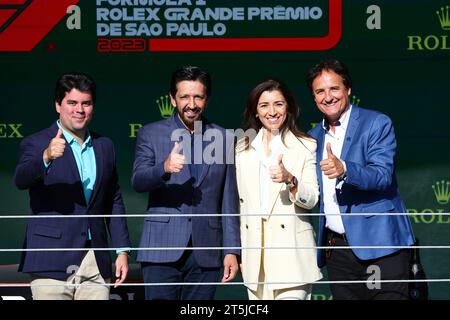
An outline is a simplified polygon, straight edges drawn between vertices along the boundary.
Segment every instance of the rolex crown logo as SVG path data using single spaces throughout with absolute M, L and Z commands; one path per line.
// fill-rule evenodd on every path
M 174 110 L 174 108 L 170 102 L 169 96 L 167 95 L 163 96 L 162 96 L 157 100 L 156 101 L 157 105 L 160 111 L 161 116 L 164 118 L 169 118 L 172 114 Z
M 443 7 L 440 8 L 440 12 L 439 10 L 437 11 L 436 12 L 438 16 L 441 27 L 444 30 L 450 30 L 449 8 L 448 4 L 445 8 Z
M 450 181 L 446 181 L 442 180 L 441 182 L 437 181 L 432 187 L 434 191 L 436 199 L 439 204 L 445 204 L 449 203 L 450 197 L 450 191 L 449 187 L 450 185 Z

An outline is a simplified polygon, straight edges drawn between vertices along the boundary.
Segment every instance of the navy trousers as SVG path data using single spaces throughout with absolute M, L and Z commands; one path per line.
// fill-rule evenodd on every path
M 141 264 L 145 283 L 215 283 L 219 281 L 219 276 L 220 268 L 203 268 L 198 265 L 191 250 L 186 250 L 182 256 L 178 261 L 169 263 L 152 263 L 146 262 Z M 216 285 L 147 285 L 145 288 L 145 296 L 146 300 L 213 300 L 215 295 Z

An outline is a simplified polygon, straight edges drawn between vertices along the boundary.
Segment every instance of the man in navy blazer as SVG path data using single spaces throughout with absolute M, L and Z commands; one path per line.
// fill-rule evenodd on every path
M 233 158 L 227 159 L 227 151 L 234 152 L 234 139 L 226 139 L 225 129 L 208 122 L 202 115 L 211 95 L 211 82 L 210 75 L 197 67 L 184 67 L 175 71 L 172 76 L 170 91 L 170 99 L 175 111 L 169 119 L 148 124 L 139 130 L 137 139 L 135 160 L 132 176 L 132 185 L 137 192 L 148 192 L 147 216 L 144 222 L 137 259 L 141 262 L 145 283 L 213 283 L 218 281 L 220 268 L 224 267 L 222 282 L 231 281 L 236 275 L 238 268 L 237 258 L 240 253 L 240 242 L 236 178 Z M 150 285 L 145 288 L 146 299 L 168 299 L 172 300 L 199 299 L 214 299 L 215 285 Z M 211 135 L 216 136 L 211 144 Z
M 112 240 L 112 247 L 125 248 L 130 246 L 126 221 L 125 217 L 83 217 L 77 218 L 72 216 L 83 215 L 125 214 L 125 210 L 120 190 L 116 168 L 114 147 L 111 140 L 89 131 L 87 127 L 92 118 L 96 92 L 95 82 L 90 76 L 80 73 L 66 73 L 58 79 L 55 92 L 55 106 L 60 118 L 48 128 L 24 138 L 20 146 L 20 156 L 14 178 L 16 186 L 22 190 L 29 190 L 31 213 L 37 217 L 28 219 L 24 244 L 24 249 L 43 249 L 35 251 L 24 251 L 22 257 L 19 270 L 31 274 L 32 278 L 31 284 L 33 299 L 69 300 L 102 299 L 109 299 L 109 281 L 112 276 L 110 252 L 106 251 L 95 251 L 91 248 L 108 248 L 108 233 Z M 126 251 L 121 251 L 116 260 L 116 284 L 122 283 L 126 278 L 128 270 L 128 259 Z M 86 250 L 76 251 L 45 251 L 53 248 L 80 248 Z M 70 283 L 90 285 L 77 287 L 66 285 Z M 38 218 L 43 215 L 57 217 Z
M 352 84 L 348 68 L 338 60 L 326 60 L 314 66 L 308 71 L 307 82 L 318 108 L 324 115 L 324 120 L 309 132 L 317 141 L 317 173 L 320 185 L 320 212 L 324 213 L 319 220 L 319 246 L 374 246 L 374 248 L 329 249 L 318 251 L 318 267 L 327 266 L 329 281 L 349 281 L 356 280 L 365 281 L 370 277 L 367 283 L 351 284 L 339 283 L 330 285 L 334 299 L 408 299 L 408 283 L 370 283 L 371 280 L 408 280 L 409 250 L 396 248 L 391 246 L 411 246 L 415 239 L 409 218 L 405 215 L 375 215 L 379 213 L 406 213 L 405 206 L 399 192 L 395 175 L 395 164 L 396 140 L 392 123 L 388 116 L 376 111 L 360 108 L 349 103 Z

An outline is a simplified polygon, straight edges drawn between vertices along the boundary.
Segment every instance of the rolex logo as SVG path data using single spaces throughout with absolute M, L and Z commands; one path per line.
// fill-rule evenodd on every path
M 172 114 L 174 110 L 174 107 L 171 105 L 168 94 L 164 96 L 162 96 L 157 100 L 156 101 L 157 105 L 160 111 L 161 116 L 164 118 L 169 118 Z
M 408 44 L 407 51 L 437 51 L 449 51 L 450 49 L 449 35 L 444 33 L 445 34 L 422 34 L 408 35 Z M 439 11 L 438 9 L 436 12 L 442 30 L 446 31 L 450 31 L 450 26 L 449 5 L 446 6 L 442 6 Z
M 437 181 L 432 187 L 435 194 L 436 199 L 439 204 L 445 204 L 449 203 L 450 197 L 450 191 L 449 187 L 450 185 L 450 181 L 446 181 L 442 180 L 441 182 Z
M 7 139 L 16 138 L 23 138 L 23 134 L 22 133 L 19 129 L 22 127 L 22 123 L 0 123 L 0 139 L 9 138 Z
M 438 16 L 441 27 L 444 30 L 450 30 L 449 8 L 448 4 L 445 8 L 443 7 L 440 8 L 440 12 L 439 10 L 437 11 L 436 12 Z

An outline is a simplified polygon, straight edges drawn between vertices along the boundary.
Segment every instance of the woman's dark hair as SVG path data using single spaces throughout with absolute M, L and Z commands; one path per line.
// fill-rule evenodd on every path
M 309 135 L 302 131 L 297 125 L 297 120 L 299 116 L 300 110 L 299 106 L 293 94 L 287 86 L 281 80 L 275 79 L 266 79 L 257 84 L 251 91 L 247 98 L 246 107 L 244 113 L 244 120 L 242 125 L 244 130 L 251 129 L 258 131 L 263 125 L 259 118 L 257 116 L 256 118 L 258 102 L 262 94 L 267 91 L 278 91 L 282 94 L 286 101 L 287 105 L 286 118 L 280 128 L 280 132 L 283 143 L 286 134 L 289 130 L 297 137 L 309 137 Z M 247 141 L 245 149 L 248 148 L 250 141 Z

